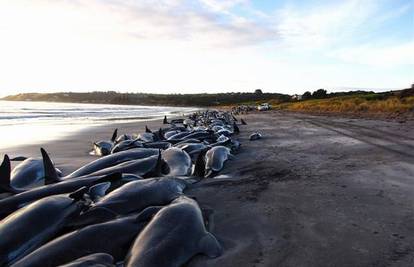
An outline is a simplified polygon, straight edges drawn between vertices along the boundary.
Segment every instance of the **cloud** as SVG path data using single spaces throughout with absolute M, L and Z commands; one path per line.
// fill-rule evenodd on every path
M 85 17 L 81 20 L 85 27 L 84 31 L 106 34 L 110 36 L 123 34 L 125 38 L 131 37 L 141 41 L 169 41 L 186 43 L 203 48 L 222 48 L 250 46 L 277 39 L 277 32 L 271 29 L 258 24 L 253 20 L 244 18 L 224 11 L 234 6 L 240 4 L 245 1 L 224 1 L 202 0 L 196 4 L 192 1 L 182 1 L 178 0 L 172 1 L 128 1 L 114 0 L 110 1 L 96 0 L 78 0 L 74 2 L 62 1 L 46 2 L 61 10 L 69 10 L 73 13 L 71 19 L 75 20 L 75 16 Z M 41 10 L 32 5 L 33 9 Z M 103 21 L 108 19 L 108 23 Z
M 253 2 L 248 0 L 161 0 L 156 2 L 148 0 L 135 1 L 129 0 L 91 0 L 61 1 L 39 0 L 35 5 L 30 1 L 16 1 L 14 2 L 28 5 L 26 9 L 45 17 L 52 17 L 53 21 L 39 25 L 46 30 L 59 27 L 63 34 L 72 34 L 74 29 L 84 37 L 90 35 L 108 39 L 115 37 L 131 38 L 141 41 L 168 41 L 180 43 L 202 48 L 234 48 L 248 46 L 259 46 L 268 42 L 278 48 L 282 46 L 288 49 L 299 49 L 303 50 L 328 48 L 334 45 L 343 45 L 354 40 L 356 34 L 364 34 L 361 30 L 363 25 L 372 23 L 372 20 L 385 21 L 407 11 L 408 4 L 394 11 L 384 12 L 380 8 L 379 1 L 371 0 L 359 0 L 337 1 L 322 5 L 315 5 L 309 8 L 288 4 L 273 10 L 262 11 L 255 8 Z M 246 12 L 242 15 L 232 10 L 237 7 L 242 7 Z M 61 17 L 49 16 L 54 12 L 67 14 Z
M 297 6 L 287 6 L 275 12 L 275 26 L 282 38 L 288 46 L 300 46 L 305 49 L 325 47 L 345 40 L 356 33 L 364 23 L 370 20 L 377 11 L 378 7 L 374 1 L 369 1 L 351 0 L 349 1 L 333 2 L 328 5 L 319 5 L 306 8 L 297 8 Z
M 202 6 L 182 5 L 155 7 L 151 5 L 136 5 L 128 6 L 128 9 L 134 14 L 128 19 L 135 36 L 151 40 L 168 39 L 180 42 L 190 42 L 194 45 L 198 45 L 202 47 L 213 47 L 217 48 L 238 47 L 260 44 L 260 43 L 277 39 L 277 33 L 271 29 L 258 24 L 255 21 L 237 16 L 225 10 L 244 1 L 225 1 L 221 2 L 209 0 L 201 0 Z
M 354 64 L 368 65 L 372 66 L 381 67 L 392 68 L 397 66 L 406 65 L 412 65 L 414 68 L 414 41 L 391 45 L 385 46 L 378 46 L 371 44 L 367 44 L 359 46 L 355 46 L 350 48 L 344 48 L 331 52 L 331 56 L 339 59 L 344 62 Z
M 228 10 L 230 10 L 234 7 L 240 5 L 245 5 L 250 1 L 246 0 L 200 0 L 200 2 L 210 9 L 215 12 L 219 12 L 227 14 L 233 14 Z

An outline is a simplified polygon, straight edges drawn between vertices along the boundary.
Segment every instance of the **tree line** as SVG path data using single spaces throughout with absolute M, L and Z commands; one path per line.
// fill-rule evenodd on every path
M 107 91 L 105 92 L 99 91 L 84 93 L 67 92 L 57 93 L 27 93 L 4 97 L 4 100 L 35 101 L 72 102 L 81 103 L 123 104 L 134 105 L 152 105 L 185 106 L 207 106 L 228 105 L 259 101 L 266 101 L 273 100 L 282 102 L 291 100 L 289 95 L 274 93 L 264 93 L 257 90 L 253 93 L 230 93 L 208 94 L 157 94 L 135 93 L 121 93 L 113 91 Z

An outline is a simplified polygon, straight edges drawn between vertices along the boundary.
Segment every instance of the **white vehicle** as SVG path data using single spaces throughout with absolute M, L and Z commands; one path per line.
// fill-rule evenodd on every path
M 268 103 L 265 103 L 261 104 L 257 106 L 257 110 L 262 111 L 270 110 L 271 109 L 271 105 L 268 104 Z

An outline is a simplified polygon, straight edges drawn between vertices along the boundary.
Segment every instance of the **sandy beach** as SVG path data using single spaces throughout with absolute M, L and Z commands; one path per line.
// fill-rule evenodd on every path
M 224 247 L 224 254 L 216 259 L 209 259 L 203 256 L 198 256 L 189 261 L 188 266 L 414 266 L 414 120 L 403 123 L 380 120 L 369 120 L 305 115 L 270 111 L 241 115 L 249 125 L 241 126 L 239 138 L 243 147 L 233 160 L 229 161 L 219 177 L 205 180 L 185 193 L 197 198 L 200 206 L 214 210 L 213 216 L 212 231 Z M 64 139 L 41 144 L 0 150 L 1 155 L 7 153 L 11 156 L 40 156 L 39 147 L 44 147 L 50 154 L 56 165 L 66 174 L 96 158 L 89 154 L 93 141 L 110 138 L 114 128 L 118 128 L 120 134 L 144 131 L 145 124 L 152 129 L 159 129 L 162 121 L 151 121 L 100 126 L 85 130 Z M 255 130 L 263 134 L 263 140 L 248 141 L 248 136 Z

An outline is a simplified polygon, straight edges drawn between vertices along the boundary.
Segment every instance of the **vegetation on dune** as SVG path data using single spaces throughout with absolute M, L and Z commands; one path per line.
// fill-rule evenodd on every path
M 336 93 L 327 95 L 326 98 L 311 99 L 299 101 L 280 103 L 272 103 L 275 108 L 293 111 L 310 112 L 333 113 L 399 113 L 414 112 L 414 89 L 406 89 L 401 91 L 381 93 L 364 93 L 360 92 L 355 94 Z

